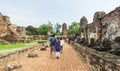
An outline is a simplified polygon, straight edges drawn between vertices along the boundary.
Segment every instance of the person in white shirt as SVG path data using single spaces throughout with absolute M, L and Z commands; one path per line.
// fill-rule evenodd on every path
M 61 52 L 63 52 L 63 48 L 64 42 L 63 38 L 61 36 L 60 41 Z

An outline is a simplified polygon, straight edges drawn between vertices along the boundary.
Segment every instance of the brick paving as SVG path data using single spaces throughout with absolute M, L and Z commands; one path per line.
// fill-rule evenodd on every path
M 83 58 L 78 54 L 79 53 L 75 51 L 69 44 L 65 43 L 64 45 L 64 49 L 62 54 L 61 52 L 61 57 L 58 59 L 57 60 L 55 55 L 53 58 L 50 58 L 50 55 L 49 48 L 47 48 L 47 51 L 35 51 L 38 55 L 38 57 L 34 58 L 28 58 L 24 56 L 25 57 L 20 58 L 20 61 L 22 65 L 22 67 L 21 71 L 92 71 L 90 67 L 88 65 L 84 60 L 84 58 Z

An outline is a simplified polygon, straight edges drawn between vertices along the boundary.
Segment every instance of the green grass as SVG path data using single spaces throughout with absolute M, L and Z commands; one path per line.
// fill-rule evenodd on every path
M 27 43 L 21 43 L 9 44 L 3 45 L 5 44 L 0 44 L 0 54 L 6 53 L 13 50 L 18 49 L 24 48 L 28 46 L 32 46 L 33 45 L 38 44 L 38 40 L 36 41 L 34 41 Z M 40 41 L 46 41 L 44 40 L 39 40 Z

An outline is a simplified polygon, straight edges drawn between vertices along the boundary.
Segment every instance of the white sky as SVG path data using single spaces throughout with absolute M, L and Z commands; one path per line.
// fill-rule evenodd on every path
M 68 24 L 68 25 L 72 23 L 74 21 L 79 22 L 81 18 L 81 17 L 85 16 L 88 20 L 89 24 L 90 23 L 92 22 L 94 13 L 98 11 L 106 11 L 104 12 L 108 13 L 113 10 L 120 5 L 120 1 L 116 0 L 0 0 L 0 12 L 4 15 L 8 15 L 10 17 L 10 21 L 14 24 L 18 25 L 19 26 L 25 26 L 31 25 L 35 27 L 39 27 L 42 24 L 48 23 L 48 21 L 51 21 L 52 24 L 54 24 L 58 23 L 62 25 L 64 22 Z

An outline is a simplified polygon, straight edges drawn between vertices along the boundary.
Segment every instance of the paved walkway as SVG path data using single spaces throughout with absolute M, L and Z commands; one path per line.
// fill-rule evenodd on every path
M 34 58 L 30 58 L 24 57 L 20 59 L 20 61 L 22 64 L 22 70 L 20 71 L 92 71 L 88 65 L 86 63 L 82 57 L 80 57 L 80 56 L 69 44 L 65 43 L 64 48 L 63 54 L 62 52 L 61 55 L 60 59 L 56 59 L 56 57 L 52 58 L 50 58 L 49 52 L 49 48 L 47 48 L 47 51 L 36 51 L 36 52 L 38 55 L 38 57 Z

